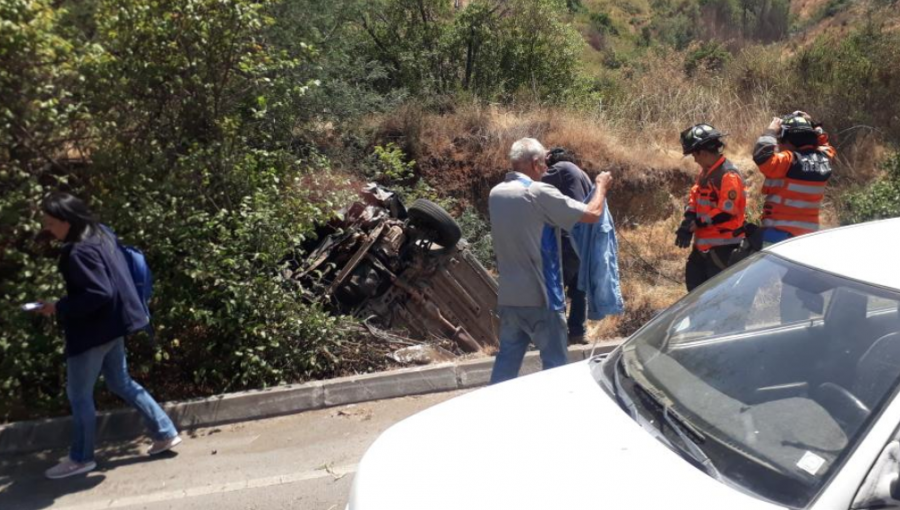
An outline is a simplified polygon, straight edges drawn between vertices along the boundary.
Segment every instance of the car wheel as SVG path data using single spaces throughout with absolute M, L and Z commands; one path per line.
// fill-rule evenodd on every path
M 425 199 L 418 199 L 408 209 L 409 220 L 412 225 L 423 232 L 426 239 L 447 248 L 455 246 L 462 236 L 461 230 L 458 224 L 449 213 L 435 203 Z

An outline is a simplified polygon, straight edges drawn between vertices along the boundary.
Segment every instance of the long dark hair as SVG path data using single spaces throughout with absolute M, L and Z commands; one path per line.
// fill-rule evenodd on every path
M 84 201 L 68 193 L 62 192 L 54 192 L 47 196 L 42 203 L 41 208 L 44 213 L 58 220 L 69 223 L 70 229 L 64 242 L 68 243 L 82 241 L 95 235 L 102 235 L 102 230 L 98 220 L 90 210 Z

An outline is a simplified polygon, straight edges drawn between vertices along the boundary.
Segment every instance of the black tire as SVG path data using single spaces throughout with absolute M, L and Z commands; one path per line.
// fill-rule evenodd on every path
M 424 232 L 427 239 L 446 248 L 455 247 L 462 236 L 461 230 L 457 222 L 442 208 L 436 204 L 426 199 L 417 199 L 408 209 L 409 220 L 412 225 Z

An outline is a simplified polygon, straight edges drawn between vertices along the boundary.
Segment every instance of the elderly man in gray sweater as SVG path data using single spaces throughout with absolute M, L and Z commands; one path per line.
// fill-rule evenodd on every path
M 595 180 L 596 190 L 590 202 L 585 204 L 567 197 L 554 187 L 540 181 L 546 170 L 546 150 L 536 139 L 524 138 L 513 143 L 510 154 L 512 168 L 503 181 L 491 190 L 489 201 L 492 239 L 499 270 L 500 351 L 497 355 L 491 377 L 492 384 L 517 377 L 529 343 L 533 342 L 539 349 L 544 370 L 567 363 L 567 330 L 561 261 L 561 229 L 570 231 L 577 222 L 596 223 L 603 213 L 606 195 L 611 179 L 609 172 L 600 173 Z

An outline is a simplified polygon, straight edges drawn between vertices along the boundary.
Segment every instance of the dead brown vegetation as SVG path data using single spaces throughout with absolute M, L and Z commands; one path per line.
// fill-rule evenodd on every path
M 683 295 L 682 268 L 686 251 L 673 247 L 671 238 L 679 217 L 684 195 L 693 178 L 694 166 L 676 150 L 677 140 L 659 140 L 656 144 L 635 145 L 633 130 L 619 132 L 602 116 L 564 110 L 541 108 L 519 110 L 472 105 L 448 114 L 436 114 L 409 107 L 398 113 L 373 121 L 383 137 L 399 144 L 417 161 L 417 170 L 441 193 L 455 197 L 464 205 L 474 205 L 485 214 L 488 194 L 508 170 L 508 149 L 515 140 L 527 136 L 537 138 L 548 147 L 562 145 L 573 151 L 579 165 L 591 175 L 606 170 L 614 174 L 615 182 L 609 201 L 620 232 L 620 263 L 627 306 L 626 314 L 591 325 L 591 335 L 598 338 L 628 335 L 650 318 Z
M 790 103 L 792 81 L 788 74 L 783 47 L 753 47 L 738 53 L 722 74 L 688 77 L 684 71 L 685 52 L 662 50 L 649 55 L 631 70 L 609 103 L 590 110 L 573 110 L 532 105 L 513 107 L 479 104 L 457 105 L 439 112 L 413 104 L 386 115 L 370 118 L 366 127 L 370 139 L 398 144 L 416 164 L 416 171 L 442 195 L 456 198 L 461 207 L 474 207 L 486 216 L 489 191 L 507 172 L 509 146 L 523 136 L 538 138 L 546 147 L 563 146 L 574 152 L 578 163 L 590 176 L 609 170 L 615 177 L 609 200 L 620 238 L 620 266 L 627 311 L 624 316 L 609 318 L 591 326 L 591 335 L 602 338 L 629 335 L 660 311 L 684 295 L 683 265 L 688 253 L 673 246 L 673 233 L 679 223 L 687 191 L 697 172 L 695 163 L 681 154 L 677 133 L 694 123 L 707 122 L 730 134 L 726 155 L 742 170 L 749 190 L 748 217 L 754 221 L 760 213 L 759 189 L 763 180 L 751 158 L 753 144 L 774 116 L 805 107 Z M 832 135 L 840 150 L 839 168 L 825 204 L 824 226 L 836 226 L 844 189 L 872 177 L 881 154 L 878 136 L 853 136 L 851 144 L 841 145 L 841 132 Z
M 381 119 L 380 128 L 383 136 L 398 142 L 417 163 L 418 170 L 438 191 L 474 205 L 486 213 L 486 201 L 490 188 L 500 182 L 508 168 L 508 149 L 514 141 L 525 136 L 537 138 L 548 147 L 560 145 L 572 149 L 581 167 L 591 175 L 608 170 L 616 176 L 618 196 L 610 199 L 612 206 L 631 221 L 642 222 L 668 218 L 674 207 L 665 197 L 670 194 L 680 194 L 691 178 L 690 165 L 668 147 L 644 148 L 637 150 L 619 137 L 602 117 L 566 110 L 539 108 L 521 111 L 489 106 L 473 105 L 458 109 L 452 114 L 433 114 L 407 109 L 400 115 L 394 115 Z
M 396 142 L 417 162 L 417 171 L 443 195 L 455 197 L 463 207 L 476 206 L 485 216 L 488 193 L 508 171 L 508 149 L 514 141 L 525 136 L 537 138 L 548 147 L 563 145 L 575 153 L 579 165 L 591 175 L 608 170 L 614 175 L 614 185 L 608 200 L 619 231 L 622 290 L 626 300 L 626 314 L 591 324 L 590 335 L 596 339 L 630 335 L 652 317 L 684 295 L 683 265 L 688 252 L 674 247 L 672 235 L 679 222 L 687 191 L 698 170 L 691 160 L 681 155 L 677 132 L 694 122 L 709 121 L 732 133 L 726 155 L 743 171 L 750 193 L 748 209 L 752 218 L 760 206 L 757 194 L 763 180 L 749 155 L 756 138 L 772 117 L 763 98 L 750 103 L 731 91 L 715 93 L 683 81 L 673 69 L 670 80 L 662 84 L 641 76 L 633 86 L 640 91 L 631 102 L 616 106 L 614 119 L 610 112 L 596 114 L 552 108 L 517 109 L 474 105 L 460 107 L 449 113 L 431 113 L 412 105 L 394 114 L 369 120 L 381 139 Z M 826 226 L 837 225 L 833 197 L 823 220 Z M 666 69 L 672 65 L 664 59 L 656 63 Z

